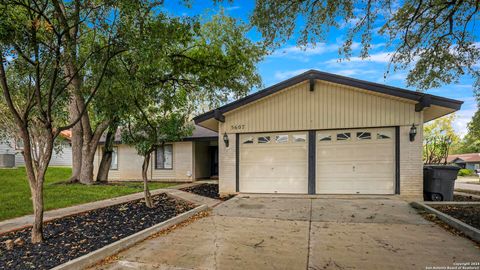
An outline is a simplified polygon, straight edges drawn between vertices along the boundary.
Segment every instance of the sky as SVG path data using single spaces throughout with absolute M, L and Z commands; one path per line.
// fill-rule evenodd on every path
M 331 29 L 325 41 L 302 49 L 297 47 L 294 39 L 288 41 L 258 63 L 257 67 L 262 79 L 263 87 L 267 87 L 311 69 L 332 73 L 363 80 L 399 87 L 411 90 L 417 90 L 406 86 L 405 78 L 408 70 L 391 72 L 385 77 L 392 49 L 386 46 L 384 37 L 374 34 L 371 42 L 372 46 L 369 59 L 359 59 L 359 44 L 354 42 L 353 47 L 353 57 L 348 61 L 339 61 L 338 49 L 345 38 L 347 29 L 349 25 L 345 24 L 339 29 Z M 185 7 L 181 1 L 166 1 L 164 10 L 174 16 L 193 16 L 200 15 L 204 17 L 217 13 L 221 8 L 228 15 L 247 23 L 255 5 L 254 0 L 230 1 L 225 1 L 218 4 L 212 4 L 212 1 L 202 0 L 191 0 L 191 7 Z M 473 79 L 467 76 L 461 77 L 458 83 L 427 90 L 425 93 L 447 97 L 464 101 L 461 110 L 457 112 L 454 127 L 457 133 L 461 136 L 465 135 L 467 131 L 467 125 L 477 108 L 473 92 Z M 253 28 L 247 36 L 254 41 L 261 40 L 261 35 Z M 260 89 L 252 89 L 253 93 Z

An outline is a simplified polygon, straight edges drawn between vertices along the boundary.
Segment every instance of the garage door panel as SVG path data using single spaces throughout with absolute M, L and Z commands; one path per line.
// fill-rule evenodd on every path
M 254 177 L 250 177 L 248 180 L 241 182 L 240 191 L 248 193 L 263 193 L 267 192 L 272 193 L 307 193 L 307 189 L 304 183 L 302 178 L 282 178 Z
M 317 132 L 316 190 L 320 194 L 393 194 L 394 190 L 394 174 L 395 168 L 394 163 L 394 132 L 393 128 L 378 128 L 376 129 L 369 129 L 321 131 Z M 350 137 L 345 140 L 337 140 L 337 134 L 342 136 L 349 133 Z M 326 134 L 331 140 L 319 141 L 320 138 L 325 138 Z M 358 136 L 361 134 L 368 134 L 367 137 Z
M 289 148 L 287 147 L 283 147 L 279 149 L 264 147 L 256 149 L 254 148 L 242 149 L 240 155 L 240 160 L 244 163 L 252 162 L 265 163 L 277 163 L 281 162 L 286 163 L 299 161 L 304 162 L 307 160 L 306 154 L 307 148 L 305 147 L 293 147 Z
M 240 168 L 239 188 L 240 192 L 253 193 L 308 193 L 307 165 L 307 141 L 295 142 L 294 135 L 306 138 L 306 132 L 293 132 L 289 133 L 248 134 L 240 136 L 239 170 Z M 271 137 L 267 143 L 259 143 L 259 137 Z M 287 134 L 289 139 L 278 141 L 276 139 L 280 134 L 284 139 Z M 246 140 L 250 143 L 243 144 Z
M 330 146 L 319 145 L 318 149 L 317 159 L 322 160 L 327 161 L 334 156 L 336 161 L 340 161 L 344 160 L 348 161 L 353 160 L 366 160 L 366 159 L 370 161 L 377 160 L 393 159 L 393 149 L 391 149 L 391 145 L 385 146 L 368 145 L 368 147 L 351 144 L 347 145 L 343 145 L 339 146 L 334 145 Z M 365 152 L 369 152 L 369 156 L 365 156 Z
M 284 164 L 283 166 L 279 165 L 281 164 L 270 167 L 263 166 L 262 164 L 243 164 L 242 169 L 242 175 L 247 178 L 256 177 L 271 177 L 269 178 L 277 177 L 282 178 L 281 175 L 288 176 L 293 176 L 298 175 L 303 176 L 305 169 L 305 164 Z

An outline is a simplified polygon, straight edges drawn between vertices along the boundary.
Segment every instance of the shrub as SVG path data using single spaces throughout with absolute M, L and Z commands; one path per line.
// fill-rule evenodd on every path
M 467 169 L 460 169 L 458 173 L 458 176 L 466 176 L 475 175 L 475 172 L 473 170 Z

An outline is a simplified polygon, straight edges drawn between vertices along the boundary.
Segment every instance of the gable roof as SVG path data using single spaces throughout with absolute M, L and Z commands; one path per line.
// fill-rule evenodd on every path
M 356 79 L 315 70 L 310 70 L 301 74 L 271 86 L 240 99 L 195 117 L 194 120 L 196 124 L 212 118 L 221 118 L 224 112 L 225 113 L 275 93 L 296 84 L 309 80 L 320 80 L 349 86 L 367 90 L 388 95 L 416 101 L 420 104 L 424 102 L 428 102 L 428 106 L 435 105 L 456 110 L 460 110 L 463 101 L 456 100 L 428 94 L 385 85 Z
M 453 162 L 457 160 L 461 160 L 468 163 L 469 162 L 480 162 L 480 153 L 469 153 L 465 154 L 449 155 L 447 158 L 447 162 Z

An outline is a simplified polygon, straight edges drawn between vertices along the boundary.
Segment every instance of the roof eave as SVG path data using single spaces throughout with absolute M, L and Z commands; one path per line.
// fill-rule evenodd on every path
M 281 90 L 307 80 L 321 80 L 331 82 L 363 89 L 376 92 L 407 99 L 419 102 L 426 97 L 431 100 L 431 104 L 456 110 L 460 109 L 464 101 L 455 100 L 438 96 L 417 92 L 400 88 L 370 82 L 346 77 L 334 74 L 327 73 L 314 70 L 310 70 L 306 72 L 281 82 L 223 106 L 200 115 L 193 119 L 196 124 L 200 123 L 211 118 L 214 118 L 219 115 L 235 109 L 262 98 Z

